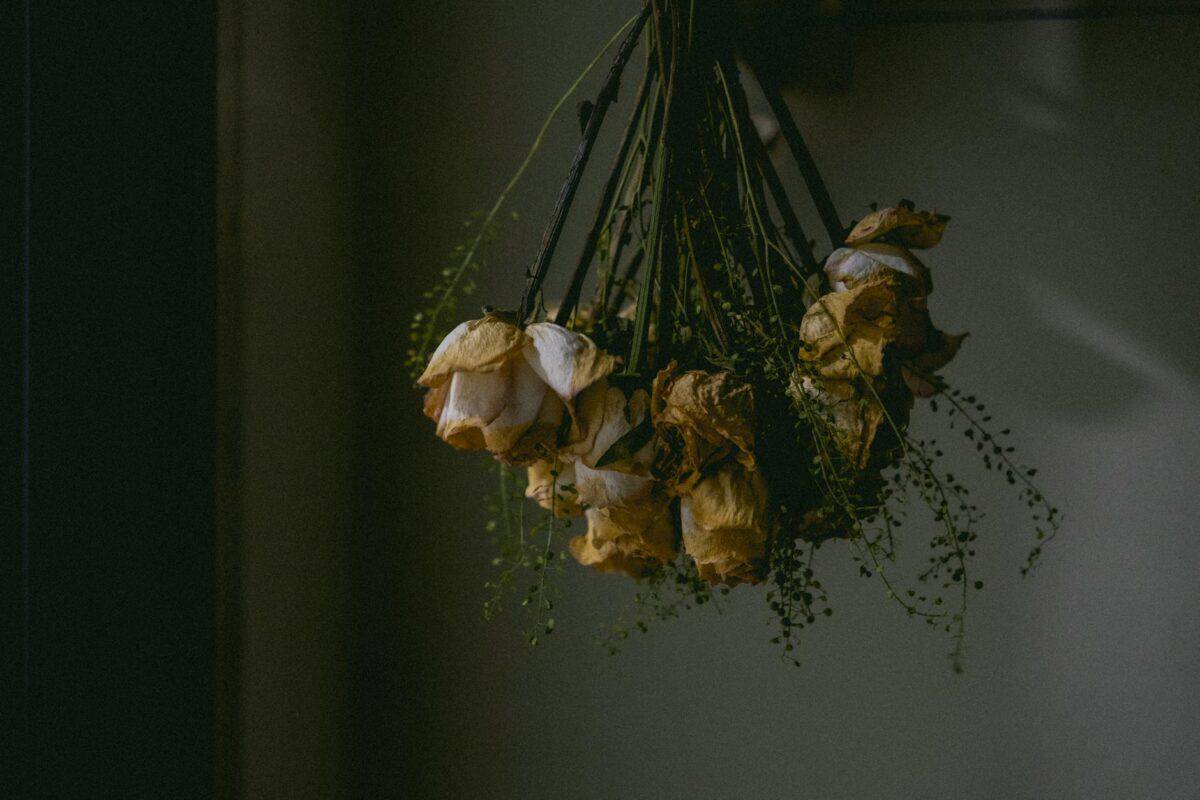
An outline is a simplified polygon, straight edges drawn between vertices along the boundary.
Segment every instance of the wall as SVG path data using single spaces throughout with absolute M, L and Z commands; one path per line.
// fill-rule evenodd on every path
M 1190 264 L 1200 165 L 1200 19 L 900 26 L 861 33 L 853 51 L 855 74 L 846 95 L 796 98 L 795 107 L 844 217 L 903 196 L 955 217 L 944 244 L 929 256 L 938 283 L 932 310 L 944 328 L 973 333 L 948 377 L 986 399 L 1066 515 L 1066 530 L 1032 580 L 1017 574 L 1029 542 L 1020 504 L 964 451 L 949 463 L 979 486 L 979 504 L 991 512 L 978 563 L 988 587 L 970 609 L 967 674 L 950 674 L 945 639 L 908 620 L 832 546 L 821 553 L 837 614 L 812 632 L 802 670 L 776 660 L 760 591 L 738 589 L 719 615 L 705 609 L 653 630 L 610 659 L 594 643 L 600 626 L 631 604 L 632 585 L 567 564 L 558 630 L 541 648 L 528 651 L 512 618 L 485 624 L 480 612 L 491 556 L 483 529 L 487 463 L 437 442 L 401 370 L 407 318 L 461 236 L 461 220 L 491 203 L 558 94 L 636 4 L 415 2 L 366 12 L 360 68 L 342 63 L 341 39 L 319 42 L 287 28 L 284 50 L 264 46 L 248 68 L 266 115 L 246 157 L 269 229 L 247 266 L 268 265 L 247 283 L 248 472 L 246 522 L 245 768 L 251 796 L 397 795 L 444 797 L 1180 797 L 1200 778 L 1200 683 L 1192 667 L 1198 650 L 1195 452 L 1200 442 L 1200 366 L 1193 343 L 1200 282 Z M 563 115 L 513 199 L 513 210 L 481 281 L 480 302 L 513 305 L 578 136 L 570 114 Z M 257 13 L 261 25 L 309 24 L 281 6 Z M 580 196 L 584 212 L 613 146 L 608 142 Z M 917 415 L 918 430 L 936 436 L 942 423 L 928 413 Z M 582 214 L 570 228 L 561 253 L 581 242 Z M 801 194 L 794 168 L 783 166 L 794 196 Z

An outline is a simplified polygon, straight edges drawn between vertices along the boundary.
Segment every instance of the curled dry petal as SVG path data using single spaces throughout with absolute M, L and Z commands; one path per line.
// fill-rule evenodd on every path
M 755 413 L 752 387 L 727 372 L 677 371 L 673 363 L 658 374 L 654 383 L 651 405 L 654 424 L 659 436 L 656 468 L 677 492 L 685 492 L 710 467 L 731 457 L 750 469 L 754 468 L 754 435 Z
M 698 482 L 681 500 L 681 523 L 683 548 L 695 561 L 700 578 L 716 584 L 756 583 L 762 579 L 765 568 L 765 550 L 768 528 L 766 508 L 767 488 L 760 474 L 731 460 L 714 473 Z
M 574 464 L 568 461 L 553 462 L 546 460 L 536 460 L 528 468 L 527 474 L 528 480 L 524 495 L 546 510 L 553 510 L 555 516 L 560 518 L 581 516 L 583 512 L 575 486 L 576 478 Z
M 929 272 L 923 263 L 904 247 L 883 243 L 838 248 L 827 258 L 824 268 L 832 289 L 836 292 L 846 291 L 875 276 L 892 272 L 903 274 L 919 281 L 925 295 L 933 290 Z
M 905 206 L 896 206 L 878 210 L 864 217 L 852 230 L 846 240 L 847 245 L 855 246 L 884 239 L 906 247 L 921 249 L 929 248 L 938 244 L 951 217 L 930 212 L 917 212 Z
M 443 384 L 456 372 L 489 372 L 498 370 L 506 363 L 517 356 L 526 345 L 527 337 L 518 327 L 495 315 L 488 315 L 481 319 L 464 322 L 457 326 L 446 336 L 433 353 L 425 370 L 418 380 L 419 385 L 429 388 Z
M 582 436 L 565 450 L 577 459 L 575 467 L 577 486 L 581 502 L 594 507 L 631 507 L 645 501 L 653 487 L 653 481 L 649 476 L 649 468 L 653 453 L 652 430 L 649 420 L 649 396 L 643 388 L 626 389 L 603 380 L 587 389 L 577 400 L 577 416 Z
M 530 341 L 525 349 L 525 355 L 537 375 L 565 402 L 569 402 L 585 389 L 611 373 L 615 365 L 615 357 L 600 350 L 590 338 L 553 323 L 544 322 L 528 325 L 524 331 Z
M 675 533 L 671 523 L 666 500 L 658 499 L 632 509 L 587 509 L 588 530 L 585 535 L 573 538 L 569 546 L 572 555 L 582 564 L 604 572 L 624 572 L 638 578 L 673 558 L 675 553 Z
M 579 398 L 576 405 L 581 437 L 569 447 L 569 451 L 579 456 L 580 460 L 588 466 L 622 470 L 631 473 L 646 474 L 652 453 L 649 416 L 649 394 L 642 388 L 626 389 L 605 381 L 601 381 L 588 388 Z
M 876 275 L 846 291 L 827 293 L 810 307 L 801 322 L 800 330 L 804 345 L 800 353 L 801 359 L 815 365 L 820 375 L 830 378 L 845 379 L 862 376 L 874 377 L 883 374 L 885 349 L 892 346 L 908 354 L 922 351 L 931 328 L 919 284 L 911 278 L 897 273 Z

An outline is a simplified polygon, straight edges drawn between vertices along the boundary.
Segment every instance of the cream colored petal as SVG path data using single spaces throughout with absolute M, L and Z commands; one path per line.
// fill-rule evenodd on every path
M 624 446 L 631 440 L 625 438 L 645 422 L 649 412 L 648 394 L 642 389 L 636 389 L 627 395 L 626 391 L 605 381 L 600 381 L 581 394 L 575 404 L 580 436 L 570 447 L 570 452 L 577 454 L 582 462 L 593 468 L 607 456 L 606 468 L 641 474 L 646 472 L 652 452 L 652 444 L 648 438 L 636 452 L 627 453 L 611 450 L 619 442 Z
M 424 372 L 418 380 L 419 385 L 429 387 L 437 385 L 448 380 L 451 374 L 458 371 L 487 372 L 497 370 L 505 363 L 518 355 L 527 341 L 525 334 L 514 325 L 494 315 L 490 315 L 480 319 L 461 323 L 446 336 L 433 353 Z
M 496 372 L 477 373 L 473 372 L 458 372 L 450 379 L 449 388 L 442 411 L 438 421 L 437 435 L 459 449 L 484 449 L 486 445 L 482 430 L 502 413 L 508 393 L 509 370 L 503 369 Z
M 575 464 L 576 486 L 580 502 L 589 506 L 602 507 L 631 507 L 645 501 L 650 495 L 654 486 L 654 480 L 650 477 L 631 474 L 612 469 L 593 469 L 581 461 Z
M 891 270 L 917 278 L 928 292 L 931 288 L 927 269 L 913 254 L 903 247 L 887 244 L 867 244 L 857 247 L 845 247 L 835 250 L 828 258 L 824 268 L 832 288 L 836 292 L 846 291 L 867 279 L 886 270 Z
M 569 402 L 586 388 L 611 373 L 615 365 L 615 358 L 599 349 L 588 337 L 552 323 L 529 324 L 524 331 L 530 341 L 523 351 L 526 359 L 545 383 L 565 402 Z
M 503 453 L 511 449 L 537 419 L 549 390 L 524 359 L 517 359 L 512 362 L 503 411 L 482 430 L 487 449 L 494 453 Z

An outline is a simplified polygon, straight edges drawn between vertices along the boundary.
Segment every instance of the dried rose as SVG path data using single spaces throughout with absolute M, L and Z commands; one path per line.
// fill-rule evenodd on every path
M 891 272 L 876 275 L 847 290 L 828 293 L 810 307 L 801 322 L 800 331 L 804 345 L 800 353 L 801 359 L 813 365 L 822 377 L 841 379 L 883 375 L 885 350 L 892 347 L 906 353 L 918 353 L 922 351 L 932 330 L 919 284 L 909 276 Z
M 765 566 L 765 550 L 768 528 L 766 508 L 767 488 L 760 474 L 735 461 L 729 461 L 712 474 L 699 481 L 682 497 L 680 510 L 683 548 L 694 560 L 700 577 L 712 583 L 720 584 L 757 583 L 763 578 Z
M 651 404 L 654 423 L 659 438 L 655 469 L 675 492 L 684 493 L 711 467 L 731 457 L 750 470 L 754 468 L 754 433 L 755 413 L 752 387 L 727 372 L 678 371 L 672 363 L 656 376 Z
M 573 400 L 582 390 L 609 374 L 616 360 L 599 350 L 589 338 L 548 322 L 528 326 L 524 331 L 498 316 L 490 315 L 460 324 L 438 345 L 418 383 L 430 389 L 425 398 L 425 414 L 436 422 L 438 436 L 459 449 L 485 449 L 510 462 L 522 463 L 555 446 L 555 435 L 566 413 L 573 413 Z
M 846 238 L 846 245 L 856 246 L 883 239 L 907 247 L 921 249 L 929 248 L 938 244 L 951 217 L 930 212 L 917 212 L 905 206 L 895 206 L 874 211 L 859 221 Z
M 586 534 L 572 539 L 568 548 L 578 562 L 604 572 L 623 572 L 639 578 L 675 556 L 675 533 L 671 523 L 666 500 L 659 498 L 630 509 L 608 508 L 604 509 L 592 508 L 587 510 L 588 529 Z

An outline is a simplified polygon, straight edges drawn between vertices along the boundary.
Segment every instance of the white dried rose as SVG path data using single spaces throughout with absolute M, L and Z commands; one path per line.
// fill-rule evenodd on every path
M 760 473 L 731 460 L 714 473 L 700 481 L 682 498 L 680 510 L 683 548 L 694 560 L 701 578 L 715 584 L 757 583 L 763 578 L 768 525 L 766 508 L 767 488 Z
M 510 462 L 524 462 L 556 446 L 555 435 L 566 413 L 573 414 L 573 400 L 583 389 L 608 375 L 616 360 L 603 352 L 587 337 L 550 323 L 533 324 L 524 330 L 498 316 L 492 315 L 460 324 L 438 345 L 418 383 L 428 389 L 424 412 L 437 423 L 437 435 L 459 449 L 485 449 Z

